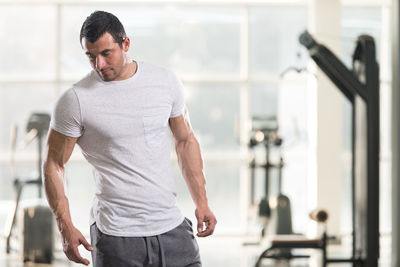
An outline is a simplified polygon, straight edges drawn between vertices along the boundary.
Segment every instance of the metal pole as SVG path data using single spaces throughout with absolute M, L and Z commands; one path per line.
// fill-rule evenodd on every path
M 400 91 L 400 80 L 398 75 L 400 59 L 400 37 L 399 33 L 400 27 L 399 28 L 400 21 L 399 17 L 400 11 L 400 5 L 398 0 L 393 0 L 392 3 L 392 78 L 392 165 L 392 232 L 392 258 L 391 267 L 398 267 L 400 264 L 400 231 L 398 226 L 400 222 L 400 196 L 399 192 L 400 182 L 400 171 L 399 167 L 400 157 L 400 144 L 399 140 L 400 136 Z

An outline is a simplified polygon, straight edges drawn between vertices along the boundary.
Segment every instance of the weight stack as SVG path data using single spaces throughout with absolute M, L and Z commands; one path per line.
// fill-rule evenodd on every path
M 53 221 L 53 215 L 49 207 L 41 205 L 34 205 L 36 206 L 25 207 L 22 212 L 22 231 L 21 240 L 23 261 L 25 262 L 29 261 L 37 263 L 51 263 L 53 258 Z

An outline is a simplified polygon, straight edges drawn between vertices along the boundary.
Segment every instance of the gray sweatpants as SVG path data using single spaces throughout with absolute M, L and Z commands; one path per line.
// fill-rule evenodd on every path
M 189 219 L 185 218 L 185 220 L 177 227 L 161 235 L 145 237 L 121 237 L 113 236 L 100 232 L 95 223 L 90 227 L 91 243 L 94 249 L 92 253 L 93 267 L 190 267 L 201 267 L 201 264 L 198 245 L 193 233 L 192 224 Z

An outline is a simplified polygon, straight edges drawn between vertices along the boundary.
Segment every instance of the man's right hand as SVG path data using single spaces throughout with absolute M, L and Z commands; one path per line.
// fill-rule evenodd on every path
M 81 244 L 89 251 L 93 251 L 93 248 L 85 238 L 79 230 L 72 226 L 70 229 L 62 229 L 61 233 L 62 237 L 63 246 L 63 250 L 68 259 L 74 262 L 82 264 L 87 265 L 90 263 L 88 259 L 82 257 L 79 252 L 78 248 Z

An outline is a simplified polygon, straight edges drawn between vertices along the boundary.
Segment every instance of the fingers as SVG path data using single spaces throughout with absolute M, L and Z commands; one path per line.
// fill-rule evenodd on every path
M 64 243 L 64 251 L 68 259 L 74 262 L 86 265 L 89 265 L 90 263 L 88 259 L 82 257 L 79 252 L 78 248 L 81 243 L 88 251 L 93 251 L 93 248 L 89 243 L 79 231 L 76 231 L 75 234 L 76 238 L 75 241 L 69 242 Z
M 214 214 L 212 212 L 209 208 L 208 205 L 207 207 L 197 208 L 196 207 L 195 215 L 197 219 L 197 236 L 200 237 L 205 237 L 210 235 L 213 234 L 217 221 Z M 204 228 L 205 225 L 205 230 Z
M 213 234 L 217 222 L 215 218 L 216 217 L 212 217 L 211 219 L 204 221 L 206 227 L 207 228 L 203 230 L 203 221 L 198 221 L 198 227 L 197 225 L 198 231 L 197 236 L 200 237 L 205 237 Z
M 80 241 L 80 242 L 86 249 L 87 250 L 92 252 L 94 250 L 93 248 L 87 240 L 82 236 L 81 237 L 79 241 Z
M 89 265 L 89 263 L 90 263 L 88 259 L 82 257 L 79 252 L 77 247 L 74 247 L 65 253 L 69 260 L 70 260 L 76 263 L 80 263 L 85 265 Z
M 203 232 L 203 227 L 204 229 L 203 225 L 204 227 L 203 222 L 203 220 L 202 219 L 198 219 L 197 222 L 197 232 L 199 233 Z

